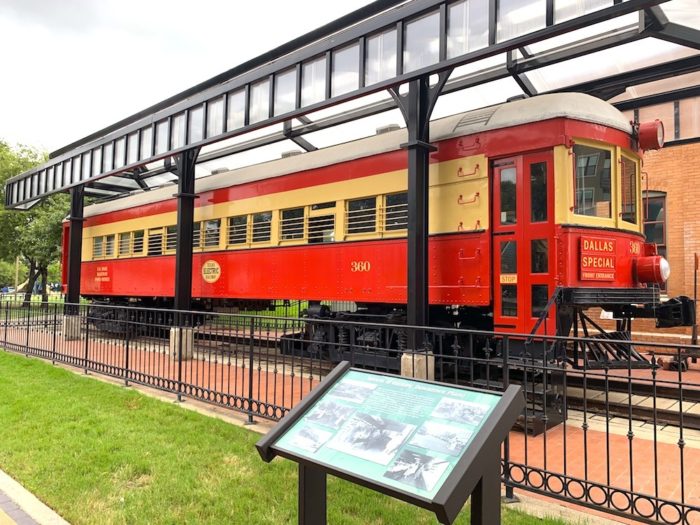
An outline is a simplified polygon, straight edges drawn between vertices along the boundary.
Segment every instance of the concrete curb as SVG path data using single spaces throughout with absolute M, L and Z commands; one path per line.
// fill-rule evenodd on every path
M 20 484 L 4 472 L 0 470 L 0 492 L 3 492 L 13 501 L 28 515 L 40 525 L 69 525 L 69 523 L 37 498 Z

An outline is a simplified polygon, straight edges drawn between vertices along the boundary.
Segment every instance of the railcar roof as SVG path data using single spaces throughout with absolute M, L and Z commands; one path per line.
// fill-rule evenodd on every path
M 537 96 L 454 115 L 431 122 L 430 137 L 433 142 L 459 136 L 563 117 L 604 125 L 631 133 L 631 125 L 621 112 L 606 102 L 590 95 L 578 93 L 558 93 Z M 407 139 L 405 128 L 399 130 L 346 143 L 303 154 L 245 167 L 197 179 L 195 188 L 198 193 L 321 167 L 368 156 L 396 150 Z M 145 192 L 135 193 L 120 199 L 92 205 L 85 208 L 84 215 L 88 217 L 170 199 L 174 193 L 174 184 Z

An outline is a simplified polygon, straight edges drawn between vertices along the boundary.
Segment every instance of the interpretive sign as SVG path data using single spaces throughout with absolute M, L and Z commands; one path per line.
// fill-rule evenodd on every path
M 347 363 L 342 363 L 315 390 L 257 445 L 260 455 L 268 462 L 277 454 L 300 462 L 300 468 L 312 466 L 324 476 L 327 472 L 434 511 L 442 523 L 452 523 L 467 498 L 483 476 L 483 465 L 489 462 L 496 485 L 496 505 L 499 505 L 500 467 L 500 444 L 517 417 L 524 402 L 518 386 L 504 393 L 487 391 L 412 379 L 350 368 Z M 302 517 L 302 486 L 304 478 L 308 481 L 310 473 L 300 469 L 300 523 L 306 522 Z M 326 484 L 324 478 L 316 478 L 315 491 Z M 463 477 L 471 471 L 474 483 L 464 483 Z M 314 513 L 314 522 L 319 519 L 319 513 Z M 322 514 L 325 521 L 325 500 Z M 459 486 L 461 494 L 454 495 Z

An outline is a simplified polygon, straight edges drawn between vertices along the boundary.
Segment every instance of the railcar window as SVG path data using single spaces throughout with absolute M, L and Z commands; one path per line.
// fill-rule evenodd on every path
M 93 240 L 93 258 L 103 257 L 103 237 L 95 237 Z
M 548 273 L 548 239 L 531 240 L 531 273 Z
M 347 231 L 349 234 L 375 232 L 376 230 L 376 197 L 367 198 L 352 200 L 347 202 Z
M 204 247 L 218 247 L 220 243 L 220 229 L 221 222 L 219 218 L 214 220 L 209 220 L 204 222 Z
M 621 160 L 621 219 L 632 224 L 637 224 L 637 175 L 636 164 L 633 160 L 623 156 Z
M 517 317 L 517 285 L 507 284 L 503 284 L 501 287 L 501 316 Z
M 119 234 L 119 255 L 121 256 L 125 255 L 129 255 L 131 251 L 131 235 L 130 231 L 129 233 L 123 233 Z
M 163 249 L 163 231 L 161 227 L 157 229 L 149 230 L 148 241 L 148 255 L 157 256 L 162 255 Z
M 230 217 L 228 221 L 228 244 L 245 244 L 247 241 L 247 232 L 248 216 L 246 215 Z
M 133 233 L 133 253 L 138 254 L 142 253 L 144 248 L 144 230 L 139 230 L 134 232 Z
M 201 223 L 196 221 L 193 225 L 193 248 L 199 248 L 201 244 Z
M 175 250 L 177 246 L 177 226 L 168 226 L 166 229 L 166 250 Z
M 252 242 L 269 242 L 270 238 L 271 230 L 272 212 L 261 212 L 253 215 L 252 232 Z
M 403 192 L 386 196 L 385 215 L 385 231 L 392 231 L 407 229 L 408 214 L 407 205 L 407 193 Z
M 531 286 L 531 316 L 537 318 L 543 313 L 549 299 L 548 286 L 539 284 Z
M 310 207 L 312 211 L 325 209 L 334 208 L 335 208 L 336 204 L 335 200 L 330 202 L 320 203 L 314 204 Z
M 545 222 L 548 220 L 547 199 L 547 178 L 546 163 L 533 163 L 530 167 L 530 181 L 531 203 L 531 222 Z
M 115 241 L 115 235 L 113 234 L 105 237 L 105 256 L 108 257 L 113 257 L 114 255 Z
M 335 239 L 335 215 L 322 215 L 324 216 L 309 217 L 309 226 L 308 243 L 316 243 L 333 242 Z
M 304 235 L 304 208 L 295 208 L 293 209 L 283 210 L 281 214 L 281 236 L 282 240 L 303 239 Z
M 500 221 L 502 225 L 509 225 L 516 224 L 517 220 L 516 178 L 516 167 L 503 168 L 500 172 Z
M 501 241 L 501 274 L 513 274 L 517 273 L 517 245 L 516 241 Z
M 575 145 L 574 149 L 575 163 L 576 161 L 575 186 L 576 190 L 575 195 L 574 214 L 606 218 L 612 218 L 611 195 L 611 151 L 580 145 Z

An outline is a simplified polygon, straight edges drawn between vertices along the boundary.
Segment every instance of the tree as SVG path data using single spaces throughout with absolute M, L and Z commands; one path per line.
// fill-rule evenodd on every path
M 29 267 L 27 287 L 25 297 L 25 304 L 29 303 L 35 283 L 40 276 L 42 280 L 42 296 L 45 301 L 49 299 L 46 288 L 49 266 L 58 260 L 61 248 L 62 221 L 70 209 L 67 195 L 54 195 L 27 211 L 0 210 L 0 239 L 7 239 L 5 243 L 0 244 L 0 259 L 13 260 L 17 256 L 21 256 Z M 33 148 L 22 146 L 12 150 L 5 142 L 0 141 L 0 198 L 4 203 L 4 189 L 7 179 L 30 169 L 46 159 L 46 155 Z

